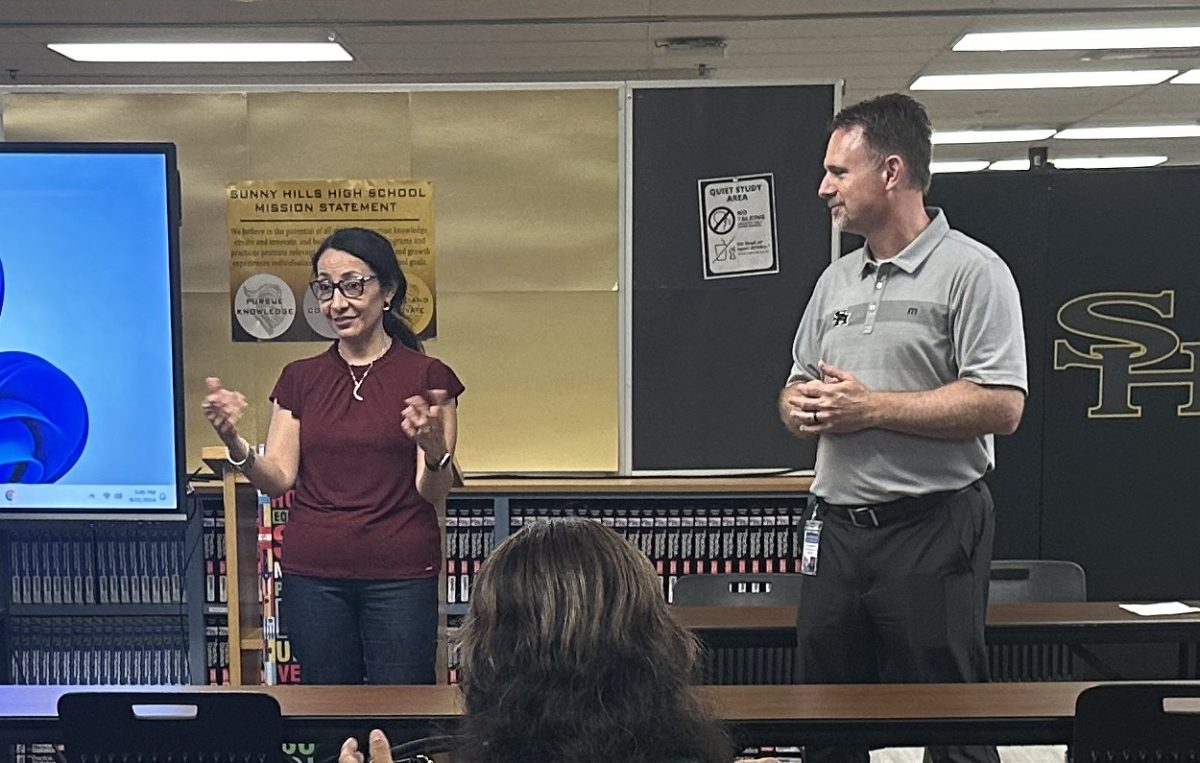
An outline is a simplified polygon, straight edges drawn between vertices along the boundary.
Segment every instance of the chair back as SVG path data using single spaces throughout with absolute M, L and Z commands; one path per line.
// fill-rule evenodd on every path
M 990 603 L 1045 602 L 1063 602 L 1086 601 L 1086 576 L 1082 566 L 1070 561 L 1050 560 L 996 560 L 991 563 L 989 598 Z
M 1121 683 L 1095 686 L 1082 691 L 1077 699 L 1072 749 L 1076 763 L 1100 763 L 1104 761 L 1135 761 L 1196 760 L 1200 753 L 1200 686 Z
M 103 761 L 141 761 L 147 763 L 162 761 L 201 760 L 207 763 L 275 763 L 282 759 L 282 725 L 280 707 L 270 695 L 251 693 L 152 692 L 131 691 L 127 692 L 82 692 L 62 694 L 57 704 L 67 763 L 99 763 Z
M 680 576 L 674 587 L 672 601 L 675 606 L 742 607 L 774 606 L 793 607 L 799 602 L 802 574 L 701 574 Z M 711 635 L 704 645 L 702 681 L 707 684 L 734 685 L 789 684 L 796 682 L 796 650 L 794 646 L 758 646 L 739 643 L 721 643 L 719 636 Z
M 802 575 L 794 574 L 698 574 L 680 576 L 676 582 L 673 591 L 672 604 L 679 606 L 746 607 L 761 606 L 795 606 L 799 600 Z
M 991 603 L 1052 602 L 1086 601 L 1086 580 L 1083 568 L 1074 562 L 1053 560 L 996 560 L 991 563 L 989 597 Z M 994 643 L 988 645 L 989 670 L 992 681 L 1064 681 L 1073 679 L 1075 653 L 1069 644 L 1050 642 L 1033 643 Z

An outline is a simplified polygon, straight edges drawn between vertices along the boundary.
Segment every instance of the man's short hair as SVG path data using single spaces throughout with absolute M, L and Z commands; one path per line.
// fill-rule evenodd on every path
M 912 186 L 926 192 L 930 186 L 931 138 L 931 124 L 925 107 L 910 96 L 898 93 L 891 93 L 860 102 L 840 110 L 831 122 L 831 131 L 856 127 L 860 127 L 869 148 L 881 158 L 894 153 L 904 159 L 908 179 Z

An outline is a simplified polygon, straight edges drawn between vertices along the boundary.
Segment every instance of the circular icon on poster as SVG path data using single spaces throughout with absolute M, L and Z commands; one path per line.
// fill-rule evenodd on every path
M 260 273 L 250 277 L 239 286 L 234 299 L 234 311 L 238 322 L 245 331 L 257 339 L 273 339 L 283 334 L 293 323 L 296 313 L 295 297 L 287 283 L 275 275 Z
M 335 330 L 321 311 L 319 302 L 310 288 L 304 288 L 302 305 L 303 315 L 310 328 L 319 335 L 325 338 L 334 339 L 338 336 Z
M 729 233 L 733 228 L 736 220 L 733 210 L 728 207 L 720 206 L 712 210 L 708 216 L 708 225 L 711 230 L 719 235 L 723 235 Z
M 403 314 L 415 334 L 419 335 L 428 328 L 432 320 L 434 312 L 434 302 L 433 295 L 428 285 L 418 276 L 406 273 L 407 287 L 403 308 Z

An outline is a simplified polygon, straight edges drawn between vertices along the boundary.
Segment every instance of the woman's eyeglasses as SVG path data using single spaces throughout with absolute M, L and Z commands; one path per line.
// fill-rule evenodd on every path
M 335 289 L 341 292 L 345 298 L 354 299 L 362 297 L 365 291 L 366 285 L 369 281 L 376 280 L 378 276 L 364 276 L 348 278 L 335 282 L 328 279 L 317 279 L 310 282 L 310 289 L 319 301 L 323 302 L 331 300 Z

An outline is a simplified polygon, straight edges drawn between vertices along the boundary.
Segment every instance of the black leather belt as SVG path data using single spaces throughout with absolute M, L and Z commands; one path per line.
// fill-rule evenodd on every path
M 875 528 L 905 520 L 929 511 L 956 494 L 972 487 L 977 483 L 972 484 L 959 490 L 941 491 L 920 496 L 906 497 L 882 503 L 869 505 L 847 505 L 830 503 L 818 497 L 819 519 L 831 515 L 850 522 L 856 527 Z

